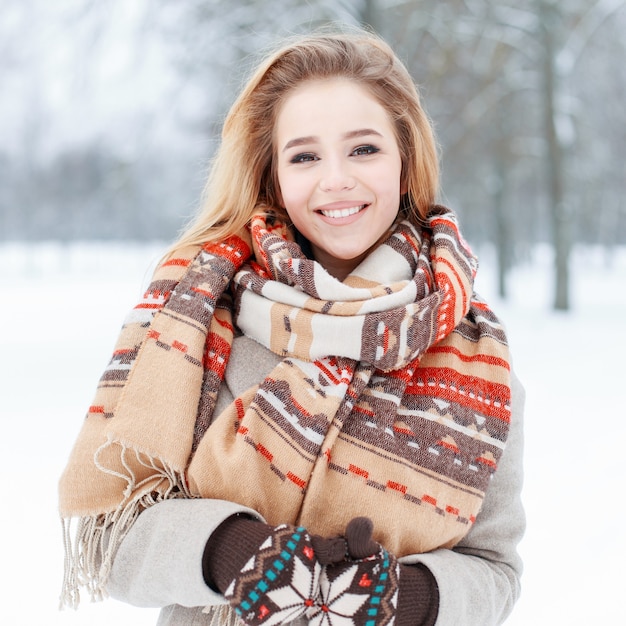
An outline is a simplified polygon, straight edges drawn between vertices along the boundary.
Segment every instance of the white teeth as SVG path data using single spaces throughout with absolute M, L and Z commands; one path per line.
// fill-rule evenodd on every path
M 337 219 L 338 218 L 348 217 L 349 216 L 357 213 L 365 207 L 365 205 L 360 205 L 355 207 L 336 210 L 322 210 L 320 211 L 324 216 Z

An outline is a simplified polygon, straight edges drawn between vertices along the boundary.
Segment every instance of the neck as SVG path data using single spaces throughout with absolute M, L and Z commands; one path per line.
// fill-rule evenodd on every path
M 330 275 L 339 280 L 342 281 L 364 260 L 371 250 L 368 250 L 357 257 L 350 259 L 339 259 L 331 256 L 313 245 L 313 257 Z

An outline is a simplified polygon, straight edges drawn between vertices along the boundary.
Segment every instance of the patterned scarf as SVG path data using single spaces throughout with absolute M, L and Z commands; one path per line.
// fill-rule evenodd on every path
M 219 243 L 184 250 L 158 267 L 143 300 L 126 320 L 109 366 L 103 376 L 60 483 L 60 509 L 64 522 L 68 555 L 64 602 L 75 605 L 79 586 L 86 584 L 94 596 L 101 594 L 116 547 L 137 515 L 146 507 L 166 498 L 186 497 L 217 498 L 238 502 L 259 511 L 270 524 L 293 523 L 321 535 L 340 534 L 353 516 L 367 515 L 374 521 L 375 539 L 397 556 L 453 546 L 471 529 L 506 442 L 510 417 L 510 376 L 506 338 L 498 319 L 472 291 L 477 262 L 460 235 L 454 213 L 437 206 L 421 230 L 401 221 L 385 241 L 341 283 L 315 262 L 306 258 L 284 225 L 257 214 L 246 232 Z M 283 358 L 271 373 L 216 416 L 214 410 L 236 328 Z M 71 518 L 79 518 L 73 532 Z

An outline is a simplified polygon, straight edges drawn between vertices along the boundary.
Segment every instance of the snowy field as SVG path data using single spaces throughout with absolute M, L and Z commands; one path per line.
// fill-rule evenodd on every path
M 477 290 L 491 301 L 508 326 L 517 371 L 527 389 L 525 501 L 529 528 L 521 548 L 526 563 L 522 598 L 506 626 L 626 624 L 626 608 L 623 596 L 626 537 L 624 526 L 626 412 L 624 405 L 626 382 L 624 360 L 626 349 L 626 248 L 610 256 L 598 249 L 576 254 L 573 270 L 573 312 L 562 315 L 550 311 L 551 281 L 550 255 L 544 250 L 513 274 L 510 301 L 496 302 L 488 251 L 482 257 Z M 63 560 L 61 528 L 56 511 L 56 484 L 125 314 L 138 297 L 162 248 L 158 245 L 126 246 L 122 245 L 52 244 L 36 246 L 29 253 L 22 246 L 0 245 L 0 280 L 3 304 L 0 313 L 1 394 L 0 409 L 2 431 L 0 457 L 5 478 L 1 518 L 0 548 L 3 570 L 1 623 L 13 626 L 56 625 L 155 624 L 157 611 L 129 607 L 110 600 L 92 605 L 87 598 L 78 611 L 57 611 Z

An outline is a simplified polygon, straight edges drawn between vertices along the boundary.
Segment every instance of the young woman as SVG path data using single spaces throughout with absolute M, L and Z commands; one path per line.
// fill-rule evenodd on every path
M 515 548 L 525 528 L 520 501 L 523 391 L 511 372 L 506 337 L 494 313 L 473 292 L 476 261 L 460 234 L 454 213 L 437 204 L 438 166 L 434 136 L 409 74 L 386 44 L 369 33 L 309 35 L 289 42 L 260 66 L 230 110 L 208 184 L 204 209 L 164 259 L 142 301 L 129 315 L 61 480 L 60 507 L 66 530 L 67 559 L 63 602 L 75 605 L 82 585 L 96 598 L 107 594 L 135 605 L 163 607 L 158 624 L 199 624 L 242 620 L 251 624 L 281 624 L 296 621 L 333 624 L 498 624 L 509 614 L 518 595 L 521 563 Z

